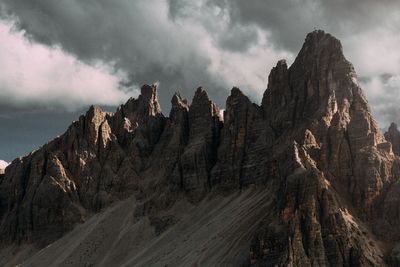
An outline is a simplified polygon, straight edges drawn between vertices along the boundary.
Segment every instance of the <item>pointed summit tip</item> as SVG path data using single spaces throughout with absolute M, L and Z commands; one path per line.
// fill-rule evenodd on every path
M 392 122 L 389 127 L 389 130 L 394 129 L 392 130 L 397 130 L 398 129 L 398 125 L 396 123 Z
M 97 105 L 91 105 L 88 110 L 87 113 L 87 115 L 90 115 L 91 117 L 95 115 L 103 112 L 101 108 Z
M 276 65 L 276 67 L 283 67 L 287 68 L 287 63 L 285 59 L 282 59 L 278 61 Z
M 242 93 L 240 89 L 238 87 L 234 86 L 231 90 L 232 95 L 234 93 Z
M 231 96 L 237 97 L 244 96 L 243 92 L 237 87 L 235 85 L 231 90 Z
M 107 114 L 108 113 L 104 112 L 103 111 L 99 106 L 95 105 L 91 105 L 84 116 L 88 121 L 103 121 L 105 117 Z M 83 117 L 82 115 L 81 117 Z
M 193 98 L 193 102 L 195 102 L 195 100 L 204 98 L 205 99 L 209 100 L 208 94 L 207 93 L 203 88 L 203 87 L 199 86 L 201 87 L 198 87 Z
M 237 87 L 235 86 L 231 89 L 231 93 L 229 97 L 227 98 L 226 103 L 226 108 L 228 109 L 230 106 L 240 104 L 250 103 L 250 102 L 249 98 Z
M 202 86 L 199 86 L 196 90 L 195 94 L 199 94 L 206 93 Z
M 323 30 L 318 29 L 308 33 L 306 37 L 306 42 L 309 41 L 315 40 L 319 40 L 328 38 L 337 39 L 331 35 L 332 34 L 327 33 Z
M 173 107 L 187 107 L 188 103 L 187 105 L 187 100 L 182 98 L 180 94 L 180 92 L 175 92 L 175 93 L 172 98 L 171 101 L 172 108 Z
M 342 53 L 342 47 L 341 43 L 337 38 L 330 34 L 322 30 L 315 30 L 307 34 L 303 47 L 303 48 L 320 49 L 327 48 L 331 50 L 337 50 Z
M 155 98 L 157 93 L 157 85 L 153 84 L 154 85 L 151 85 L 146 84 L 141 87 L 141 94 L 144 98 L 149 99 Z
M 101 108 L 97 105 L 92 105 L 89 107 L 89 111 L 101 110 Z
M 212 114 L 218 114 L 219 112 L 219 110 L 215 103 L 212 102 L 209 97 L 207 93 L 202 87 L 198 87 L 193 98 L 192 102 L 190 106 L 191 110 L 194 106 L 200 107 L 198 106 L 208 107 L 210 104 L 212 108 Z
M 311 67 L 315 65 L 317 67 L 321 70 L 329 68 L 334 68 L 334 66 L 341 68 L 341 72 L 346 72 L 348 73 L 353 72 L 353 68 L 350 62 L 348 62 L 344 55 L 342 46 L 339 40 L 330 34 L 325 32 L 321 30 L 316 30 L 309 33 L 306 37 L 302 47 L 294 62 L 290 67 L 290 69 L 301 69 L 305 66 Z M 330 64 L 326 64 L 326 62 L 330 62 Z
M 180 93 L 181 92 L 175 92 L 171 100 L 171 103 L 175 102 L 175 100 L 181 100 L 182 99 Z
M 286 71 L 288 68 L 287 63 L 285 59 L 282 59 L 277 62 L 275 67 L 273 68 L 279 72 Z

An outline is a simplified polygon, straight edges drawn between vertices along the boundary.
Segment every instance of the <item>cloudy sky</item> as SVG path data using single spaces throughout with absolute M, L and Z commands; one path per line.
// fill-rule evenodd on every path
M 290 65 L 299 50 L 307 33 L 317 28 L 331 33 L 342 41 L 346 57 L 353 63 L 380 126 L 384 128 L 392 121 L 400 123 L 400 34 L 400 2 L 388 0 L 379 1 L 367 0 L 336 1 L 320 0 L 251 0 L 247 1 L 179 0 L 162 1 L 150 0 L 137 1 L 125 0 L 0 0 L 0 158 L 9 161 L 34 149 L 59 134 L 91 104 L 98 104 L 112 110 L 131 96 L 137 97 L 140 85 L 147 83 L 159 83 L 159 97 L 164 113 L 168 114 L 170 97 L 178 89 L 186 98 L 191 99 L 195 88 L 200 85 L 206 87 L 210 97 L 222 107 L 231 87 L 238 86 L 258 104 L 261 100 L 269 71 L 279 59 L 286 58 Z

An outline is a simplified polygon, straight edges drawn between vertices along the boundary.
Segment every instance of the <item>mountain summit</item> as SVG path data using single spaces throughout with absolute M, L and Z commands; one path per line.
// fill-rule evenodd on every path
M 368 103 L 360 87 L 353 67 L 344 56 L 340 40 L 320 30 L 308 34 L 296 60 L 289 68 L 283 59 L 271 70 L 261 106 L 254 104 L 237 88 L 232 88 L 222 119 L 217 108 L 201 86 L 196 90 L 191 104 L 177 93 L 172 97 L 169 118 L 163 115 L 158 103 L 156 86 L 144 85 L 138 98 L 131 98 L 113 114 L 104 112 L 94 105 L 67 129 L 66 133 L 26 156 L 13 161 L 0 181 L 0 238 L 2 245 L 0 263 L 12 265 L 20 262 L 24 266 L 80 266 L 84 265 L 107 266 L 245 265 L 264 266 L 380 266 L 400 264 L 400 182 L 399 133 L 394 124 L 384 136 L 371 114 Z

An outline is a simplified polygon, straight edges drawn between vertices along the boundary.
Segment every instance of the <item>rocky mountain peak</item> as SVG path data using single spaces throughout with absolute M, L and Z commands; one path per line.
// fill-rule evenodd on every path
M 387 141 L 391 142 L 393 151 L 396 155 L 400 155 L 400 132 L 396 123 L 392 122 L 388 129 L 388 130 L 384 135 Z
M 234 87 L 231 90 L 231 94 L 229 95 L 233 98 L 243 98 L 243 97 L 247 98 L 243 93 L 238 87 Z
M 323 50 L 329 50 L 331 54 L 337 53 L 343 56 L 343 49 L 340 41 L 336 38 L 330 34 L 322 30 L 315 30 L 315 31 L 308 33 L 305 39 L 302 50 L 301 49 L 300 54 L 305 52 L 309 52 L 313 54 L 317 54 Z
M 271 73 L 273 72 L 277 73 L 276 76 L 281 76 L 278 74 L 282 74 L 286 72 L 287 72 L 288 68 L 287 64 L 285 59 L 282 59 L 277 62 L 275 67 L 273 67 L 272 71 L 271 69 Z M 272 76 L 274 76 L 273 74 Z
M 102 111 L 100 107 L 96 106 L 91 106 L 86 114 L 86 126 L 89 133 L 89 139 L 92 140 L 92 143 L 97 144 L 97 143 L 99 139 L 99 133 L 101 133 L 101 129 L 100 128 L 103 124 L 104 123 L 108 125 L 106 121 L 106 117 L 107 113 Z
M 188 123 L 187 119 L 189 108 L 189 106 L 187 100 L 182 98 L 179 92 L 175 93 L 171 100 L 171 104 L 170 119 L 172 122 L 183 123 L 183 124 Z
M 157 96 L 157 86 L 155 85 L 143 85 L 141 88 L 141 94 L 138 99 L 139 102 L 147 112 L 146 113 L 151 116 L 156 116 L 157 114 L 161 114 L 161 109 Z
M 85 115 L 81 115 L 78 121 L 73 123 L 69 128 L 67 132 L 71 137 L 84 140 L 84 142 L 87 146 L 87 148 L 95 149 L 99 140 L 99 134 L 101 126 L 106 122 L 107 116 L 112 115 L 101 110 L 100 106 L 92 105 L 88 110 Z
M 231 90 L 231 93 L 226 102 L 226 109 L 224 113 L 224 124 L 229 127 L 231 121 L 238 116 L 246 115 L 244 114 L 248 111 L 246 111 L 251 103 L 247 96 L 244 95 L 242 91 L 238 88 L 234 86 Z
M 288 72 L 288 68 L 285 60 L 281 60 L 277 62 L 276 67 L 273 67 L 268 77 L 268 85 L 267 89 L 264 93 L 262 101 L 262 106 L 265 110 L 274 109 L 274 107 L 284 106 L 288 104 L 292 96 L 292 92 L 289 86 Z
M 155 138 L 157 139 L 164 124 L 165 119 L 161 111 L 157 96 L 157 89 L 156 85 L 143 85 L 141 88 L 141 94 L 137 99 L 131 98 L 124 104 L 120 106 L 111 120 L 111 127 L 120 141 L 125 140 L 126 142 L 127 135 L 131 135 L 135 129 L 139 127 L 146 131 L 154 130 L 156 134 Z
M 157 98 L 157 85 L 153 84 L 154 85 L 151 85 L 146 84 L 141 87 L 141 96 L 152 101 L 156 100 Z
M 368 103 L 357 81 L 357 76 L 351 63 L 347 61 L 343 54 L 343 49 L 340 41 L 328 33 L 318 30 L 308 34 L 300 51 L 293 64 L 288 69 L 284 61 L 279 61 L 276 66 L 272 69 L 268 79 L 268 87 L 263 96 L 262 106 L 266 117 L 272 120 L 270 124 L 276 134 L 288 129 L 296 127 L 298 129 L 312 121 L 320 121 L 312 126 L 317 128 L 313 132 L 325 131 L 333 124 L 352 134 L 356 133 L 350 128 L 357 127 L 363 127 L 362 131 L 358 129 L 357 140 L 367 143 L 378 144 L 384 142 L 383 137 L 376 122 L 372 117 Z
M 157 94 L 157 86 L 155 85 L 143 85 L 141 88 L 141 93 L 139 97 L 139 101 L 143 100 L 142 101 L 146 104 L 149 105 L 149 114 L 153 116 L 154 116 L 161 113 L 161 109 L 158 101 Z
M 171 100 L 172 109 L 177 108 L 183 107 L 188 109 L 189 107 L 186 99 L 182 99 L 182 98 L 179 92 L 176 92 L 173 96 Z
M 219 119 L 219 109 L 216 104 L 211 101 L 207 93 L 202 87 L 198 87 L 193 98 L 192 102 L 190 106 L 190 111 L 192 114 L 199 113 L 199 115 L 203 112 L 204 117 L 208 117 L 209 115 L 212 117 L 218 117 Z
M 396 123 L 392 122 L 389 127 L 389 129 L 388 127 L 389 132 L 396 132 L 397 131 L 398 133 L 398 125 Z
M 194 104 L 198 105 L 197 104 L 207 103 L 207 105 L 210 101 L 210 100 L 207 93 L 203 88 L 204 87 L 198 87 L 195 92 L 192 102 L 192 106 Z
M 163 261 L 164 265 L 191 265 L 209 258 L 213 260 L 209 265 L 229 263 L 264 266 L 383 266 L 388 262 L 398 266 L 400 261 L 396 248 L 400 242 L 400 231 L 397 226 L 400 222 L 400 150 L 400 134 L 395 124 L 391 125 L 384 138 L 371 114 L 368 103 L 358 83 L 353 66 L 345 59 L 340 41 L 323 31 L 314 31 L 308 35 L 294 63 L 288 68 L 286 61 L 280 60 L 270 72 L 261 107 L 254 103 L 235 86 L 226 101 L 225 120 L 221 122 L 218 109 L 201 86 L 197 89 L 190 105 L 177 92 L 171 99 L 172 108 L 168 118 L 162 114 L 157 98 L 157 86 L 144 85 L 138 98 L 131 98 L 112 115 L 94 106 L 61 136 L 20 160 L 13 161 L 0 181 L 0 240 L 7 245 L 18 243 L 31 243 L 41 248 L 65 234 L 80 222 L 92 223 L 86 218 L 102 209 L 108 209 L 110 203 L 131 197 L 127 200 L 130 212 L 111 210 L 109 221 L 117 220 L 124 224 L 100 224 L 102 236 L 94 232 L 96 248 L 86 255 L 85 242 L 76 242 L 79 249 L 65 249 L 91 262 L 103 262 L 121 257 L 120 248 L 129 250 L 122 262 L 126 265 L 155 265 Z M 39 255 L 49 255 L 56 246 L 48 246 Z M 193 226 L 188 234 L 180 234 L 189 226 Z M 62 249 L 71 242 L 61 242 Z M 114 211 L 122 216 L 113 219 Z M 221 253 L 215 253 L 215 247 L 220 248 Z M 137 246 L 142 250 L 133 254 Z M 190 261 L 182 263 L 182 257 Z
M 122 105 L 117 112 L 123 117 L 127 118 L 133 123 L 138 122 L 136 121 L 145 119 L 149 116 L 154 117 L 158 116 L 162 116 L 161 109 L 157 96 L 157 89 L 156 85 L 143 85 L 141 88 L 141 93 L 137 99 L 131 97 L 126 103 Z
M 87 121 L 94 125 L 95 128 L 99 128 L 97 127 L 104 121 L 107 114 L 108 113 L 104 112 L 103 111 L 100 107 L 96 105 L 92 105 L 88 110 L 86 113 L 85 117 Z
M 337 75 L 344 75 L 355 74 L 351 63 L 346 60 L 343 53 L 343 48 L 341 42 L 330 34 L 319 29 L 308 34 L 299 53 L 291 67 L 291 69 L 299 69 L 296 71 L 303 71 L 307 75 L 313 75 L 325 71 L 340 71 Z
M 89 117 L 93 118 L 103 113 L 102 109 L 100 109 L 102 108 L 96 105 L 91 105 L 86 113 L 86 116 Z

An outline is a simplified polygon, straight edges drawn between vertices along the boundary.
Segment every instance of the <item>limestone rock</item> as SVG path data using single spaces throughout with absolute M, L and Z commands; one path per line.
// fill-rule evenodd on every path
M 255 180 L 255 176 L 251 177 L 247 172 L 254 167 L 257 161 L 253 161 L 251 165 L 245 160 L 250 157 L 249 152 L 258 133 L 257 128 L 257 120 L 260 121 L 262 114 L 260 109 L 255 105 L 237 88 L 233 88 L 230 95 L 227 100 L 226 105 L 226 109 L 224 112 L 224 126 L 221 133 L 221 139 L 218 151 L 218 160 L 212 171 L 211 180 L 212 184 L 222 188 L 240 188 L 247 183 L 249 179 Z M 258 155 L 254 154 L 255 158 Z
M 174 173 L 175 177 L 178 176 L 181 182 L 182 190 L 191 194 L 193 198 L 197 198 L 202 195 L 211 188 L 210 179 L 210 172 L 216 161 L 216 151 L 218 144 L 219 137 L 222 124 L 219 115 L 219 111 L 217 107 L 209 98 L 206 92 L 200 86 L 196 91 L 189 109 L 188 118 L 188 125 L 189 129 L 187 143 L 181 156 L 178 165 Z
M 190 105 L 177 92 L 171 100 L 172 107 L 168 119 L 161 113 L 156 86 L 143 85 L 139 98 L 131 98 L 113 114 L 103 112 L 99 107 L 93 106 L 67 129 L 65 134 L 25 157 L 14 160 L 0 180 L 0 239 L 3 245 L 30 243 L 42 247 L 62 236 L 76 225 L 117 200 L 129 197 L 136 200 L 129 223 L 147 219 L 163 249 L 163 234 L 180 222 L 173 212 L 175 204 L 185 201 L 194 211 L 198 207 L 208 207 L 200 212 L 230 214 L 252 214 L 253 217 L 240 218 L 243 224 L 237 238 L 222 239 L 228 248 L 235 248 L 235 264 L 262 266 L 381 266 L 399 264 L 400 224 L 400 182 L 399 132 L 393 123 L 384 137 L 372 115 L 367 101 L 358 83 L 353 66 L 345 58 L 340 41 L 323 31 L 314 31 L 308 35 L 294 62 L 289 68 L 284 60 L 279 61 L 269 74 L 267 87 L 260 106 L 254 103 L 237 88 L 233 88 L 226 102 L 223 122 L 219 116 L 219 110 L 201 87 L 197 89 Z M 224 202 L 214 211 L 212 206 L 206 205 L 221 195 L 236 196 L 238 209 Z M 263 197 L 258 200 L 241 193 L 252 187 L 257 188 Z M 221 221 L 222 229 L 235 229 Z M 246 206 L 247 212 L 241 210 L 242 205 Z M 200 223 L 198 227 L 209 227 Z M 212 247 L 215 240 L 207 244 Z
M 105 206 L 137 189 L 140 178 L 138 174 L 157 141 L 165 123 L 156 96 L 156 86 L 143 86 L 141 96 L 136 100 L 131 99 L 117 111 L 116 115 L 103 112 L 98 106 L 91 106 L 86 114 L 82 116 L 70 126 L 66 133 L 23 158 L 14 160 L 10 166 L 10 170 L 2 179 L 0 185 L 0 233 L 2 241 L 31 242 L 43 245 L 58 238 L 64 233 L 72 229 L 75 224 L 84 221 L 89 215 Z M 138 124 L 137 128 L 126 127 L 133 124 Z
M 385 137 L 392 145 L 393 152 L 397 155 L 400 155 L 400 133 L 398 129 L 397 124 L 393 123 L 392 122 L 388 130 L 385 134 Z
M 176 93 L 171 100 L 171 111 L 165 127 L 159 142 L 155 148 L 151 161 L 153 162 L 149 168 L 149 172 L 153 176 L 155 171 L 157 173 L 156 177 L 163 177 L 167 187 L 170 186 L 172 191 L 179 192 L 183 187 L 182 166 L 180 160 L 183 153 L 188 142 L 189 136 L 189 106 L 187 100 L 182 98 L 179 93 Z

